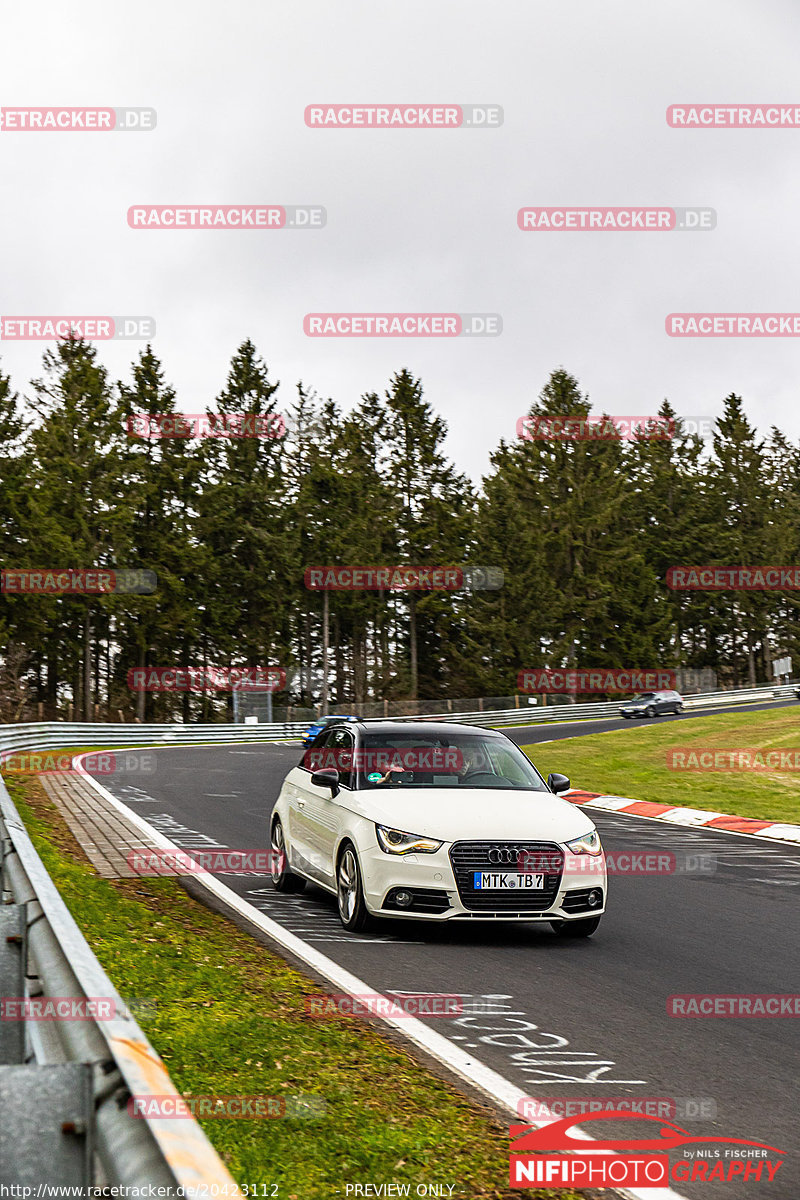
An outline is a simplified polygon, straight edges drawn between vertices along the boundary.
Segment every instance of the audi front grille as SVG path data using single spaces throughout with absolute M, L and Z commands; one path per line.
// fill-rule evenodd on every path
M 526 841 L 510 842 L 484 841 L 465 841 L 454 843 L 449 852 L 460 899 L 465 908 L 473 912 L 518 915 L 545 911 L 554 905 L 558 893 L 564 866 L 564 852 L 554 843 Z M 489 890 L 475 889 L 473 885 L 473 872 L 534 871 L 537 861 L 545 867 L 543 889 L 534 892 L 496 889 Z M 524 856 L 528 856 L 529 866 Z

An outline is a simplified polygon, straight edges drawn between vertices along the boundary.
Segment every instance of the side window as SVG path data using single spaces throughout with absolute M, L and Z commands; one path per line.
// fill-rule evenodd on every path
M 329 744 L 335 751 L 336 764 L 339 771 L 341 785 L 350 789 L 354 787 L 353 771 L 354 757 L 354 736 L 345 726 L 335 726 L 332 731 L 331 739 Z
M 304 749 L 304 753 L 298 765 L 302 768 L 311 772 L 325 765 L 331 765 L 326 762 L 326 756 L 320 752 L 323 748 L 328 747 L 332 744 L 332 739 L 337 727 L 330 727 L 321 731 L 310 746 Z

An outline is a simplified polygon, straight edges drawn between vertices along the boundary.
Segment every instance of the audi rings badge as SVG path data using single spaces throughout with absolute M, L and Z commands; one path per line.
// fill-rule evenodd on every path
M 517 863 L 521 851 L 514 847 L 492 847 L 488 853 L 488 860 L 493 864 L 512 864 Z

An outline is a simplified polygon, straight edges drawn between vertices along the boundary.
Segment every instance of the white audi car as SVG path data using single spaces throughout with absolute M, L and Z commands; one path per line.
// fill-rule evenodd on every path
M 549 922 L 558 934 L 586 936 L 595 932 L 606 904 L 607 884 L 605 861 L 599 834 L 586 813 L 559 794 L 571 786 L 566 776 L 551 774 L 546 781 L 511 739 L 498 731 L 440 723 L 379 721 L 335 725 L 322 732 L 285 779 L 271 817 L 272 883 L 279 892 L 301 891 L 308 880 L 337 896 L 342 925 L 358 931 L 379 916 L 434 920 L 488 920 Z

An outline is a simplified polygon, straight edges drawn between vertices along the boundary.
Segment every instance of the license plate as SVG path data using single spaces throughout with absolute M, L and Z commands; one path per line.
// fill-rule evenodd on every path
M 544 874 L 539 874 L 515 872 L 473 872 L 473 889 L 478 890 L 521 890 L 526 891 L 544 889 Z

